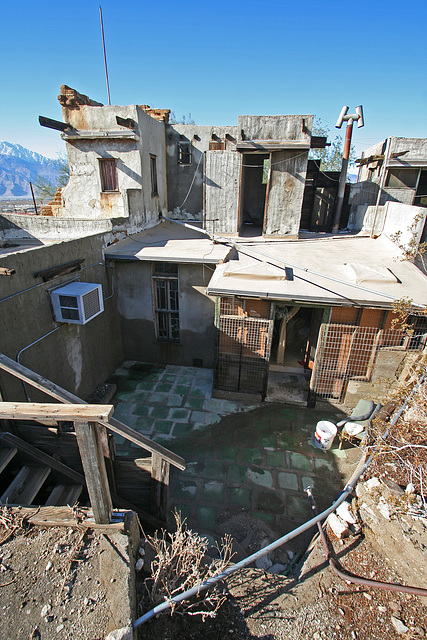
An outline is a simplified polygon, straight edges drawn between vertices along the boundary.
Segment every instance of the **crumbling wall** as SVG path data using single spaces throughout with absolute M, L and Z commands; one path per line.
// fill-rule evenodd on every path
M 127 219 L 135 232 L 157 221 L 160 214 L 167 212 L 165 125 L 169 116 L 169 109 L 151 109 L 148 105 L 102 106 L 63 84 L 59 98 L 63 111 L 63 119 L 72 126 L 61 135 L 66 144 L 70 168 L 70 179 L 62 193 L 63 207 L 55 211 L 55 215 L 77 219 Z M 114 159 L 116 163 L 117 191 L 103 191 L 100 163 L 103 159 Z M 156 157 L 157 189 L 152 187 L 150 155 Z M 118 125 L 116 116 L 128 122 L 129 126 Z

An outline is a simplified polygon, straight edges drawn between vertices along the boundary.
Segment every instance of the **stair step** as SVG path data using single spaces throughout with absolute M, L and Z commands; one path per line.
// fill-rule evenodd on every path
M 0 502 L 5 503 L 6 501 L 10 504 L 28 505 L 32 504 L 32 502 L 50 473 L 50 468 L 44 467 L 24 466 L 0 498 Z
M 0 447 L 0 474 L 17 453 L 17 448 L 13 447 Z
M 46 506 L 56 506 L 67 505 L 72 506 L 75 504 L 79 497 L 83 488 L 82 485 L 78 484 L 67 485 L 65 484 L 59 484 L 54 487 L 45 503 Z

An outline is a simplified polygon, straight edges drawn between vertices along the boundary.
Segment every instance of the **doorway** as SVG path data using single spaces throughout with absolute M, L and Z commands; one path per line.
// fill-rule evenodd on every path
M 265 207 L 269 169 L 270 158 L 270 154 L 243 154 L 240 200 L 239 233 L 240 236 L 261 236 L 263 232 Z

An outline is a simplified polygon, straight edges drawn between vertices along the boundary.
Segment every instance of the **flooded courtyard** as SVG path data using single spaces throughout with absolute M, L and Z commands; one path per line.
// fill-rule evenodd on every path
M 275 537 L 280 537 L 311 517 L 311 509 L 304 489 L 310 484 L 320 509 L 328 507 L 342 487 L 348 453 L 339 449 L 337 440 L 330 451 L 324 452 L 313 446 L 312 438 L 317 421 L 325 418 L 337 422 L 342 414 L 275 403 L 252 405 L 212 397 L 212 370 L 168 365 L 163 366 L 126 362 L 118 369 L 111 380 L 117 384 L 115 417 L 183 457 L 186 462 L 186 470 L 171 469 L 170 488 L 170 509 L 179 509 L 191 528 L 215 540 L 230 532 L 245 553 L 253 544 L 261 546 Z M 142 449 L 116 435 L 117 456 L 141 457 Z

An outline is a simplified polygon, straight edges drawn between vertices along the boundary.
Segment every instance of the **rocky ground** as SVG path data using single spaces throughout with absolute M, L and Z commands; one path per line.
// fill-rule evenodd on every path
M 0 532 L 4 541 L 0 547 L 0 609 L 2 636 L 5 640 L 37 639 L 80 639 L 94 640 L 104 638 L 108 619 L 108 607 L 105 595 L 105 587 L 100 581 L 99 570 L 100 535 L 89 530 L 81 531 L 77 529 L 59 528 L 41 529 L 35 526 L 27 530 L 23 528 L 6 529 L 3 522 Z
M 424 638 L 427 633 L 427 607 L 421 603 L 419 597 L 348 584 L 332 573 L 326 563 L 322 545 L 317 543 L 296 575 L 289 578 L 252 568 L 239 571 L 222 586 L 227 599 L 215 618 L 202 621 L 199 616 L 188 617 L 177 612 L 172 616 L 165 614 L 148 622 L 140 630 L 140 638 L 146 640 L 172 640 L 184 638 L 194 640 L 221 640 L 228 638 L 267 640 L 337 639 L 348 640 L 389 640 L 399 638 Z M 392 567 L 392 561 L 381 556 L 365 535 L 347 538 L 343 544 L 335 539 L 333 545 L 342 565 L 350 572 L 384 581 L 403 582 Z

